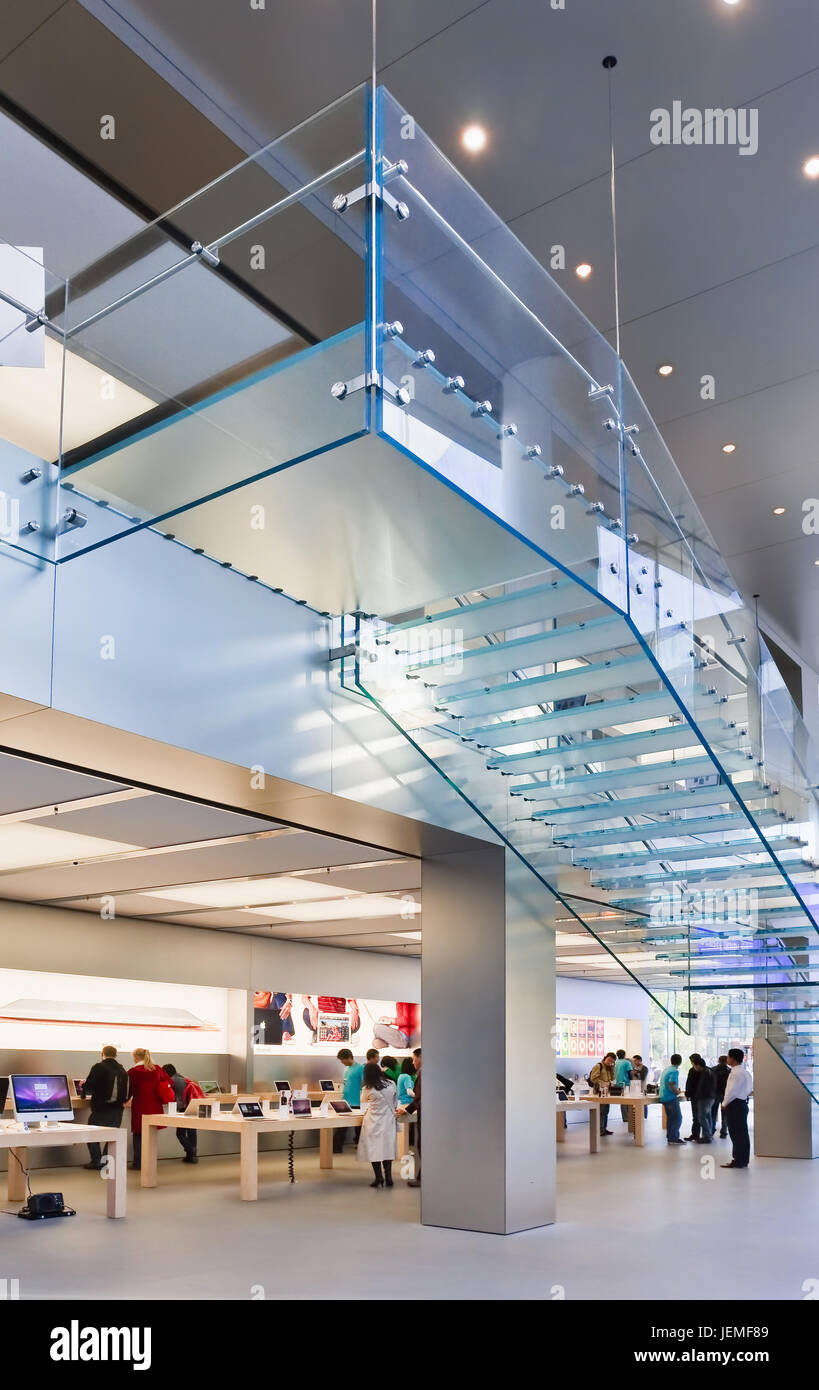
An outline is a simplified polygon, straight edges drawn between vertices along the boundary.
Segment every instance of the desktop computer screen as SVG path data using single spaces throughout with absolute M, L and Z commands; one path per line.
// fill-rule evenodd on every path
M 61 1075 L 14 1075 L 10 1078 L 15 1115 L 20 1119 L 45 1120 L 73 1120 L 73 1111 L 67 1076 Z

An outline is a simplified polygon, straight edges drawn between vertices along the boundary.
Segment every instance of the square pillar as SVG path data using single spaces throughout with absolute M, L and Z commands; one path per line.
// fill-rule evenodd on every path
M 552 1028 L 554 1021 L 554 945 L 550 895 L 512 854 L 496 844 L 480 843 L 475 849 L 423 858 L 423 942 L 422 965 L 423 1103 L 422 1224 L 505 1234 L 547 1224 L 554 1221 L 555 1136 Z

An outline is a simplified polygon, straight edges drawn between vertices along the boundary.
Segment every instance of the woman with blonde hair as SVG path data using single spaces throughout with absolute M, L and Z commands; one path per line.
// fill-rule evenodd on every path
M 131 1106 L 131 1127 L 133 1139 L 133 1169 L 141 1169 L 142 1133 L 142 1119 L 145 1114 L 158 1114 L 163 1112 L 163 1105 L 174 1098 L 169 1076 L 154 1062 L 148 1049 L 136 1048 L 133 1052 L 134 1066 L 128 1071 L 129 1095 Z

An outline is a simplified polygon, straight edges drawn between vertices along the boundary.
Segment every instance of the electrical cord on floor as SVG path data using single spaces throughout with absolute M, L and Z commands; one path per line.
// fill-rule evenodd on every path
M 295 1183 L 294 1164 L 294 1130 L 288 1131 L 288 1171 L 290 1184 Z
M 23 1173 L 26 1181 L 26 1195 L 29 1199 L 32 1194 L 31 1190 L 30 1175 L 30 1170 L 25 1168 L 17 1152 L 14 1148 L 9 1148 L 9 1153 L 18 1165 Z

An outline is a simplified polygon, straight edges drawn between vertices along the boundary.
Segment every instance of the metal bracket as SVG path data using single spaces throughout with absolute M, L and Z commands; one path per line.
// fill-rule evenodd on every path
M 49 317 L 43 310 L 27 319 L 24 325 L 25 331 L 31 333 L 46 325 L 49 321 Z
M 204 263 L 214 268 L 220 266 L 220 259 L 218 253 L 197 240 L 192 243 L 190 248 L 191 254 L 196 256 Z
M 359 201 L 374 196 L 390 209 L 399 221 L 407 220 L 410 215 L 410 210 L 406 202 L 400 201 L 384 188 L 383 181 L 397 173 L 406 173 L 407 167 L 403 160 L 384 171 L 382 181 L 369 181 L 358 186 L 348 193 L 337 195 L 332 202 L 332 210 L 339 214 L 346 212 Z
M 356 645 L 353 641 L 345 645 L 330 649 L 328 655 L 328 660 L 331 662 L 348 657 L 353 657 L 356 652 Z
M 402 406 L 408 405 L 412 398 L 410 392 L 404 387 L 397 385 L 389 379 L 376 372 L 371 372 L 366 374 L 362 374 L 346 382 L 338 381 L 331 385 L 331 393 L 336 400 L 344 400 L 349 396 L 363 389 L 374 388 L 381 391 Z

